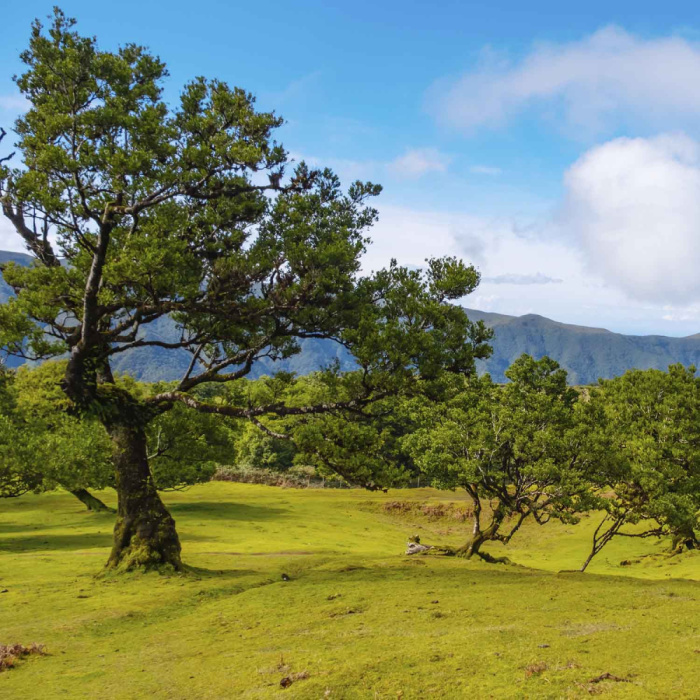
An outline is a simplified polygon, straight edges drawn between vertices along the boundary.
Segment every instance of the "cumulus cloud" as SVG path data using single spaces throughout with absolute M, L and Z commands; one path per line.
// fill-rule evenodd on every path
M 469 129 L 480 126 L 502 124 L 527 109 L 562 110 L 565 122 L 572 126 L 599 130 L 613 117 L 640 117 L 644 119 L 677 117 L 686 118 L 700 116 L 700 44 L 680 37 L 644 39 L 613 26 L 604 28 L 579 41 L 562 44 L 538 44 L 518 62 L 508 62 L 486 49 L 477 68 L 454 81 L 443 81 L 435 86 L 432 96 L 432 107 L 442 119 L 456 126 Z
M 416 210 L 408 208 L 385 205 L 378 201 L 380 213 L 379 220 L 370 231 L 371 243 L 365 256 L 363 267 L 366 271 L 377 270 L 387 266 L 392 258 L 398 259 L 401 264 L 417 267 L 424 266 L 426 258 L 446 255 L 459 256 L 463 255 L 459 239 L 465 226 L 468 230 L 467 235 L 481 224 L 478 218 L 454 216 L 447 213 Z M 468 243 L 469 247 L 479 253 L 484 251 L 483 237 L 475 230 Z
M 370 232 L 372 242 L 362 264 L 365 272 L 385 267 L 392 257 L 411 267 L 424 267 L 426 257 L 453 255 L 475 264 L 482 273 L 482 283 L 473 294 L 463 300 L 464 306 L 513 315 L 535 313 L 564 322 L 606 328 L 620 332 L 686 335 L 696 332 L 700 309 L 689 309 L 687 304 L 635 300 L 614 285 L 603 280 L 596 270 L 587 269 L 586 257 L 574 237 L 557 235 L 543 226 L 535 230 L 510 217 L 483 217 L 462 212 L 434 211 L 386 205 L 379 201 L 380 219 Z M 553 282 L 526 285 L 512 283 L 527 278 L 542 281 L 549 277 Z M 504 278 L 511 283 L 494 284 L 492 280 Z
M 567 172 L 564 179 L 566 194 L 562 215 L 562 224 L 576 239 L 587 256 L 590 268 L 612 285 L 621 289 L 634 298 L 656 302 L 689 303 L 700 297 L 700 144 L 684 135 L 663 135 L 653 138 L 620 138 L 589 150 Z
M 586 278 L 578 250 L 568 242 L 524 231 L 516 220 L 506 217 L 483 217 L 460 212 L 432 211 L 385 205 L 379 202 L 379 221 L 370 231 L 371 243 L 364 261 L 364 269 L 368 271 L 386 266 L 391 258 L 397 258 L 402 265 L 423 266 L 426 258 L 448 255 L 455 256 L 475 265 L 481 270 L 483 283 L 542 286 L 554 283 L 578 281 Z M 508 294 L 508 290 L 502 289 L 498 294 Z
M 483 277 L 481 282 L 493 284 L 531 285 L 556 284 L 564 283 L 562 279 L 552 277 L 538 272 L 534 274 L 521 274 L 511 273 L 499 275 L 492 277 Z
M 431 172 L 445 172 L 450 162 L 450 157 L 433 148 L 410 149 L 388 165 L 390 172 L 401 177 L 414 178 L 420 177 Z

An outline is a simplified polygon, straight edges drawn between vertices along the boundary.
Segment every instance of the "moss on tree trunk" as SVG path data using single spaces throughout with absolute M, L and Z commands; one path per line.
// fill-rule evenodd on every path
M 468 559 L 475 555 L 481 555 L 480 548 L 486 540 L 483 534 L 479 533 L 466 543 L 455 550 L 455 556 L 463 557 Z
M 107 567 L 121 570 L 142 569 L 181 569 L 181 546 L 175 527 L 175 522 L 163 503 L 156 489 L 149 467 L 147 455 L 146 435 L 142 427 L 129 424 L 113 423 L 107 427 L 113 443 L 118 505 L 113 547 Z
M 686 550 L 692 550 L 700 547 L 700 543 L 698 540 L 692 527 L 688 526 L 687 527 L 678 529 L 672 536 L 671 552 L 674 554 L 679 554 Z
M 494 557 L 486 552 L 482 552 L 481 548 L 485 542 L 498 540 L 503 542 L 503 538 L 499 536 L 499 530 L 506 517 L 506 512 L 501 503 L 494 508 L 490 522 L 487 527 L 482 529 L 481 525 L 482 505 L 475 492 L 472 496 L 473 506 L 473 523 L 472 538 L 462 546 L 455 550 L 455 556 L 463 557 L 469 559 L 475 555 L 490 563 L 511 563 L 507 557 Z
M 460 547 L 455 547 L 440 545 L 421 545 L 419 536 L 410 537 L 406 554 L 435 554 L 447 556 L 454 556 L 469 559 L 476 555 L 483 560 L 492 563 L 503 563 L 508 564 L 512 563 L 508 557 L 495 557 L 481 550 L 482 545 L 489 541 L 506 541 L 510 538 L 499 537 L 498 531 L 505 518 L 505 511 L 500 505 L 495 509 L 490 524 L 485 529 L 481 529 L 481 503 L 475 498 L 474 505 L 473 526 L 472 537 L 469 541 Z M 518 525 L 513 531 L 517 530 Z

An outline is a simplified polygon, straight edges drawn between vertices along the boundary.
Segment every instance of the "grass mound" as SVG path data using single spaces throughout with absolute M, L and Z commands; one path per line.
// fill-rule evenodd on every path
M 19 498 L 0 504 L 0 591 L 0 628 L 5 639 L 39 639 L 60 652 L 0 675 L 0 698 L 141 698 L 195 700 L 202 698 L 422 698 L 426 697 L 583 698 L 597 693 L 611 698 L 696 697 L 700 681 L 700 558 L 691 553 L 669 558 L 663 554 L 668 545 L 626 538 L 610 546 L 585 574 L 559 572 L 580 565 L 596 523 L 593 517 L 576 526 L 525 527 L 507 548 L 494 549 L 522 566 L 493 566 L 480 561 L 403 556 L 407 536 L 418 530 L 427 541 L 443 530 L 442 541 L 460 544 L 469 525 L 452 515 L 469 504 L 458 496 L 425 489 L 369 495 L 363 491 L 294 490 L 220 482 L 165 496 L 181 533 L 187 572 L 171 575 L 95 576 L 108 557 L 113 515 L 87 512 L 71 496 L 58 493 Z M 426 513 L 424 505 L 445 507 Z M 109 492 L 99 496 L 113 505 Z M 391 502 L 416 504 L 396 508 Z
M 431 521 L 448 519 L 460 522 L 464 522 L 473 515 L 473 507 L 447 502 L 427 503 L 422 503 L 414 501 L 390 501 L 381 504 L 381 511 L 388 514 L 403 518 L 410 517 L 424 517 Z

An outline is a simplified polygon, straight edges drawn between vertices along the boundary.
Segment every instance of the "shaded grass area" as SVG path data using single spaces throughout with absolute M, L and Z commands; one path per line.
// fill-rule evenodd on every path
M 176 576 L 143 575 L 95 577 L 107 557 L 114 515 L 88 513 L 71 495 L 57 493 L 0 502 L 0 590 L 0 643 L 45 643 L 49 656 L 30 658 L 0 676 L 1 698 L 358 698 L 491 697 L 504 698 L 653 697 L 698 698 L 700 676 L 700 558 L 692 553 L 669 559 L 660 544 L 627 539 L 614 543 L 585 574 L 557 572 L 579 566 L 587 551 L 594 517 L 577 526 L 526 527 L 511 543 L 507 554 L 521 566 L 505 566 L 434 557 L 404 557 L 406 535 L 419 533 L 425 541 L 461 542 L 469 525 L 452 517 L 428 517 L 418 508 L 403 516 L 383 507 L 389 501 L 449 503 L 448 514 L 462 507 L 459 495 L 424 489 L 375 495 L 359 491 L 293 490 L 220 482 L 165 496 L 179 525 L 188 573 Z M 607 673 L 628 683 L 607 679 L 591 682 Z M 113 506 L 113 496 L 107 491 L 99 496 Z M 285 690 L 279 682 L 292 679 Z

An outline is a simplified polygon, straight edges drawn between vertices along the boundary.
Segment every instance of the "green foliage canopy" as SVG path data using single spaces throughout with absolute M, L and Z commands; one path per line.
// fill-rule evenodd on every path
M 670 366 L 667 372 L 656 370 L 632 370 L 615 379 L 601 381 L 600 386 L 592 391 L 587 407 L 589 451 L 598 465 L 593 483 L 605 497 L 600 502 L 606 514 L 595 534 L 592 551 L 584 566 L 615 536 L 652 536 L 670 534 L 678 548 L 697 546 L 700 527 L 700 380 L 695 375 L 695 367 Z M 642 529 L 622 529 L 624 525 L 635 525 L 645 521 Z
M 542 525 L 552 518 L 575 522 L 576 513 L 591 507 L 590 480 L 591 461 L 584 449 L 585 441 L 577 421 L 577 392 L 566 384 L 566 373 L 552 360 L 545 357 L 538 361 L 524 354 L 507 371 L 508 385 L 494 385 L 488 376 L 456 385 L 451 399 L 443 404 L 421 405 L 414 411 L 420 428 L 405 440 L 418 466 L 436 487 L 450 489 L 463 488 L 471 498 L 473 511 L 473 537 L 458 553 L 469 557 L 476 554 L 489 559 L 480 549 L 483 543 L 493 539 L 507 544 L 526 518 L 532 518 Z
M 382 189 L 373 183 L 354 182 L 344 192 L 335 173 L 289 163 L 287 153 L 272 137 L 282 120 L 273 113 L 257 112 L 252 95 L 214 79 L 196 78 L 183 87 L 178 103 L 171 107 L 162 98 L 166 64 L 142 47 L 127 43 L 114 52 L 101 50 L 95 38 L 78 35 L 73 22 L 56 8 L 50 27 L 34 22 L 28 49 L 21 56 L 26 71 L 15 80 L 30 107 L 15 125 L 21 167 L 0 169 L 0 198 L 3 213 L 35 258 L 33 266 L 6 265 L 2 273 L 16 295 L 0 307 L 0 347 L 24 357 L 43 358 L 69 353 L 62 386 L 78 412 L 98 416 L 112 439 L 119 509 L 110 566 L 180 566 L 180 547 L 173 521 L 157 495 L 148 461 L 147 425 L 177 404 L 201 412 L 255 421 L 264 416 L 290 416 L 365 411 L 369 405 L 448 373 L 473 374 L 475 357 L 486 356 L 489 333 L 451 302 L 474 290 L 480 278 L 476 270 L 455 259 L 429 260 L 424 271 L 410 271 L 396 264 L 368 276 L 359 275 L 368 231 L 378 214 L 367 202 Z M 284 359 L 298 352 L 301 339 L 321 337 L 341 344 L 357 361 L 356 376 L 336 377 L 342 399 L 304 406 L 275 403 L 242 406 L 203 400 L 197 389 L 246 377 L 259 358 Z M 149 346 L 190 352 L 191 363 L 177 385 L 144 397 L 115 381 L 112 360 L 126 350 Z M 167 316 L 175 321 L 181 333 L 174 342 L 143 334 L 147 326 Z

